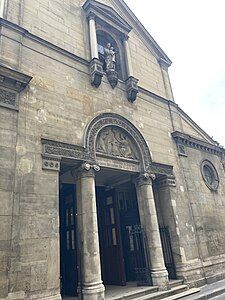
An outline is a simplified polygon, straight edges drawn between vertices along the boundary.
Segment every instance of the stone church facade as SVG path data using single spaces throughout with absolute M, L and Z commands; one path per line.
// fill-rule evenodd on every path
M 174 101 L 168 71 L 171 61 L 122 0 L 66 0 L 40 0 L 32 1 L 2 0 L 0 10 L 1 15 L 0 74 L 0 287 L 0 299 L 61 299 L 63 295 L 81 296 L 85 299 L 105 299 L 104 293 L 108 285 L 124 286 L 129 282 L 159 287 L 160 291 L 168 289 L 170 279 L 182 279 L 191 287 L 225 278 L 225 150 L 202 130 Z

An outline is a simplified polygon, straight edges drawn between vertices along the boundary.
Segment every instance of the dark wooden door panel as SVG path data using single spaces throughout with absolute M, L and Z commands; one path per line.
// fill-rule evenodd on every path
M 101 247 L 102 247 L 103 278 L 105 284 L 120 285 L 126 285 L 125 271 L 124 266 L 122 244 L 120 227 L 118 209 L 117 200 L 115 196 L 115 190 L 111 190 L 106 192 L 105 192 L 101 202 L 101 215 L 102 219 L 101 223 L 102 237 Z
M 60 254 L 61 292 L 64 295 L 72 296 L 76 296 L 77 294 L 78 276 L 77 272 L 76 237 L 76 208 L 75 189 L 74 185 L 64 185 L 60 193 Z

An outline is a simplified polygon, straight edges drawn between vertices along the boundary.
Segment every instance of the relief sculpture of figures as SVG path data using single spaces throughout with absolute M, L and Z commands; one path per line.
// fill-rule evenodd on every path
M 129 137 L 121 129 L 114 127 L 107 127 L 101 131 L 97 140 L 96 149 L 98 152 L 110 155 L 116 156 L 133 159 L 136 159 L 137 157 L 132 147 L 132 143 Z

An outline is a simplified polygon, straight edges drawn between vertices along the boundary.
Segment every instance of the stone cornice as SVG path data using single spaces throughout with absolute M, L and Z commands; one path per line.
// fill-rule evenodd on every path
M 131 31 L 132 27 L 116 12 L 113 8 L 109 6 L 94 0 L 87 0 L 83 5 L 83 9 L 85 10 L 87 17 L 92 16 L 90 17 L 96 16 L 96 19 L 103 23 L 108 24 L 113 27 L 119 32 L 126 36 Z
M 31 76 L 27 75 L 16 70 L 0 64 L 0 106 L 6 107 L 11 109 L 18 110 L 19 108 L 19 103 L 18 105 L 19 97 L 19 93 L 26 88 L 32 78 Z
M 31 76 L 25 74 L 13 69 L 8 67 L 1 64 L 0 65 L 0 85 L 15 91 L 20 92 L 27 86 L 32 78 Z
M 213 154 L 220 156 L 225 155 L 225 149 L 215 144 L 214 145 L 204 141 L 198 139 L 187 134 L 176 131 L 171 134 L 173 138 L 177 144 L 182 144 L 188 147 L 194 148 L 195 149 Z

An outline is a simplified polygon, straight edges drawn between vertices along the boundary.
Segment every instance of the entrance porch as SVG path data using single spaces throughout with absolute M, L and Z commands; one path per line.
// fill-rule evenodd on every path
M 103 168 L 97 172 L 94 177 L 90 176 L 88 179 L 94 178 L 95 187 L 91 189 L 86 186 L 84 187 L 87 197 L 82 200 L 79 180 L 83 177 L 76 176 L 81 171 L 77 167 L 70 169 L 66 164 L 62 169 L 60 180 L 60 236 L 61 278 L 61 293 L 64 299 L 65 296 L 77 296 L 77 292 L 81 291 L 80 287 L 82 284 L 81 280 L 86 273 L 86 276 L 93 276 L 93 271 L 89 269 L 90 265 L 85 265 L 82 255 L 88 255 L 88 260 L 92 254 L 95 271 L 98 268 L 103 283 L 106 287 L 106 298 L 111 299 L 113 293 L 124 292 L 148 290 L 151 285 L 158 285 L 151 278 L 155 271 L 152 267 L 157 261 L 151 250 L 155 244 L 149 244 L 146 233 L 155 235 L 155 231 L 144 230 L 146 215 L 148 207 L 143 206 L 143 199 L 140 195 L 140 178 L 134 173 Z M 88 216 L 82 213 L 82 223 L 79 217 L 82 202 L 87 202 L 94 193 L 95 199 L 95 205 L 87 210 Z M 88 245 L 91 239 L 98 251 L 98 266 L 95 261 L 97 252 L 93 253 L 92 248 L 92 244 Z M 94 223 L 88 224 L 88 222 L 91 211 L 96 217 Z M 86 242 L 80 228 L 81 225 L 85 227 L 87 238 Z M 87 245 L 89 253 L 82 253 L 84 244 Z M 93 230 L 93 226 L 97 226 L 97 235 Z M 151 220 L 151 215 L 154 210 L 151 205 L 151 213 L 148 218 Z M 157 230 L 159 239 L 159 228 L 156 226 Z M 161 276 L 168 272 L 164 268 L 164 272 Z M 161 245 L 160 239 L 156 245 Z M 142 193 L 141 195 L 149 196 L 148 194 Z M 155 215 L 153 214 L 154 221 L 156 222 Z M 96 236 L 93 241 L 93 234 Z M 151 291 L 155 290 L 152 286 Z

